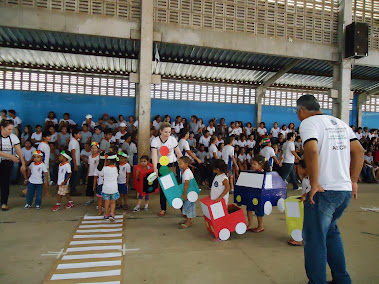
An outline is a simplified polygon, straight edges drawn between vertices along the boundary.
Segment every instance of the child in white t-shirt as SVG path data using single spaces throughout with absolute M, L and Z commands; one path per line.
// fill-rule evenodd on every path
M 51 135 L 50 131 L 43 131 L 42 134 L 42 140 L 37 149 L 37 150 L 41 150 L 44 154 L 43 162 L 45 165 L 48 171 L 48 179 L 49 179 L 50 155 L 50 148 L 49 143 L 51 140 Z M 45 183 L 44 188 L 44 192 L 46 197 L 51 197 L 50 193 L 49 192 L 49 186 L 48 186 L 50 181 L 48 180 L 48 184 L 46 185 Z
M 118 185 L 117 181 L 118 177 L 118 171 L 116 161 L 118 159 L 117 154 L 113 152 L 108 152 L 110 153 L 105 154 L 105 165 L 103 169 L 104 175 L 104 179 L 102 191 L 102 197 L 104 201 L 105 213 L 104 219 L 107 220 L 115 221 L 115 212 L 116 202 L 120 197 L 118 190 Z
M 243 148 L 241 147 L 239 152 L 238 159 L 238 165 L 241 171 L 243 170 L 247 170 L 247 165 L 246 161 L 247 159 L 247 155 L 245 153 L 245 148 Z
M 210 196 L 211 200 L 215 200 L 219 203 L 223 198 L 225 201 L 226 205 L 228 205 L 230 187 L 228 177 L 228 172 L 229 172 L 227 164 L 221 159 L 217 159 L 213 164 L 213 171 L 216 175 L 214 178 L 211 189 L 210 194 Z M 213 241 L 215 242 L 220 241 L 222 240 L 218 238 L 214 238 Z
M 42 140 L 42 126 L 40 125 L 36 125 L 36 132 L 35 132 L 31 135 L 31 139 L 32 143 L 35 147 L 39 147 L 38 146 Z
M 119 161 L 119 173 L 117 183 L 118 181 L 118 190 L 120 194 L 120 197 L 118 201 L 118 206 L 124 210 L 127 210 L 128 208 L 127 202 L 128 198 L 127 194 L 128 192 L 128 186 L 130 178 L 131 168 L 131 167 L 127 160 L 128 159 L 128 155 L 122 151 L 118 153 Z
M 88 196 L 91 198 L 84 205 L 88 206 L 94 203 L 94 194 L 95 194 L 93 190 L 94 185 L 95 173 L 97 167 L 99 163 L 99 144 L 96 142 L 92 142 L 91 145 L 91 155 L 89 155 L 88 160 L 88 166 L 87 181 L 86 192 L 86 196 Z
M 263 223 L 263 218 L 264 214 L 263 210 L 257 209 L 252 208 L 253 203 L 251 203 L 247 206 L 247 210 L 248 224 L 247 231 L 249 231 L 257 233 L 264 232 Z M 271 170 L 268 160 L 264 157 L 260 155 L 256 155 L 252 160 L 252 170 L 259 172 L 270 172 Z M 257 217 L 258 225 L 256 228 L 253 228 L 253 211 L 254 211 Z
M 311 189 L 310 181 L 306 167 L 305 161 L 304 160 L 300 160 L 297 168 L 299 177 L 302 181 L 302 196 L 298 198 L 299 200 L 299 202 L 303 202 L 306 200 L 306 196 L 309 192 Z M 295 246 L 302 246 L 304 242 L 300 241 L 296 241 L 291 238 L 288 240 L 288 244 Z
M 191 227 L 192 225 L 191 219 L 196 217 L 196 202 L 192 202 L 187 199 L 187 193 L 189 185 L 190 180 L 194 178 L 193 174 L 189 168 L 190 161 L 190 157 L 183 156 L 179 158 L 179 168 L 183 171 L 182 176 L 182 182 L 184 185 L 184 192 L 182 196 L 181 196 L 184 202 L 183 205 L 182 212 L 186 220 L 179 225 L 179 229 L 185 229 Z
M 29 179 L 28 187 L 26 197 L 26 204 L 24 208 L 27 209 L 31 208 L 33 201 L 34 195 L 36 195 L 35 206 L 37 210 L 41 208 L 42 198 L 42 189 L 43 189 L 42 185 L 44 184 L 48 187 L 48 171 L 45 165 L 42 161 L 43 155 L 42 151 L 36 150 L 33 154 L 33 158 L 34 162 L 30 166 L 31 173 Z
M 60 161 L 58 172 L 58 177 L 57 181 L 58 189 L 58 200 L 56 204 L 51 210 L 55 212 L 61 209 L 60 205 L 63 196 L 66 196 L 68 203 L 65 208 L 68 209 L 74 207 L 74 204 L 69 194 L 68 188 L 70 177 L 71 179 L 72 173 L 70 163 L 72 159 L 69 152 L 67 151 L 62 151 L 59 156 L 59 163 Z
M 99 163 L 95 171 L 94 177 L 93 190 L 95 192 L 98 199 L 98 204 L 97 208 L 99 211 L 99 215 L 102 215 L 105 208 L 104 209 L 104 204 L 102 196 L 102 190 L 104 178 L 104 174 L 103 170 L 105 161 L 105 154 L 103 151 L 99 156 Z
M 239 169 L 234 153 L 234 147 L 232 146 L 235 140 L 233 136 L 228 136 L 225 141 L 227 145 L 225 145 L 222 151 L 222 158 L 227 166 L 228 166 L 230 186 L 232 193 L 234 190 L 234 182 L 232 168 L 233 163 L 234 165 L 236 170 L 239 171 Z

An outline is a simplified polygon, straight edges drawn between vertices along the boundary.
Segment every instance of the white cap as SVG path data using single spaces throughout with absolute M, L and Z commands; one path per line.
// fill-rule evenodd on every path
M 119 125 L 119 127 L 126 127 L 126 124 L 123 122 L 122 121 Z
M 91 114 L 87 114 L 86 117 L 86 119 L 92 119 L 92 115 Z

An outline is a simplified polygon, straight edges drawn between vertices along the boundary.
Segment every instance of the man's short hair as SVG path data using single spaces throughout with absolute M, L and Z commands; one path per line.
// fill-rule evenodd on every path
M 314 96 L 310 94 L 308 94 L 301 96 L 297 101 L 297 110 L 301 109 L 301 108 L 306 110 L 307 111 L 311 112 L 316 111 L 320 111 L 321 108 L 319 103 L 315 96 Z

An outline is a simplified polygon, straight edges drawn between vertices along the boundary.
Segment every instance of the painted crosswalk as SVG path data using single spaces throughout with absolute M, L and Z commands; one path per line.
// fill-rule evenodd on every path
M 119 214 L 114 222 L 105 220 L 100 216 L 84 216 L 64 249 L 50 273 L 47 275 L 46 280 L 42 283 L 47 284 L 53 283 L 58 284 L 72 284 L 76 283 L 85 284 L 122 284 L 124 254 L 125 248 L 125 217 Z

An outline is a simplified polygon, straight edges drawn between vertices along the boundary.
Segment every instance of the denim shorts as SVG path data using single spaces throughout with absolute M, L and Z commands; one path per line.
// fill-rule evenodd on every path
M 113 194 L 102 193 L 102 195 L 101 193 L 103 200 L 118 200 L 120 198 L 120 194 L 117 192 Z
M 186 215 L 188 219 L 189 218 L 193 218 L 196 217 L 196 202 L 191 202 L 188 200 L 186 200 L 183 205 L 182 211 L 183 215 Z
M 253 211 L 257 217 L 263 217 L 264 215 L 264 211 L 261 206 L 255 206 L 252 204 L 249 203 L 250 204 L 246 206 L 246 210 L 249 211 Z
M 121 194 L 126 194 L 128 193 L 128 189 L 126 184 L 118 184 L 118 192 Z
M 103 185 L 97 185 L 97 186 L 96 190 L 97 188 L 96 195 L 98 197 L 102 197 L 102 189 Z

